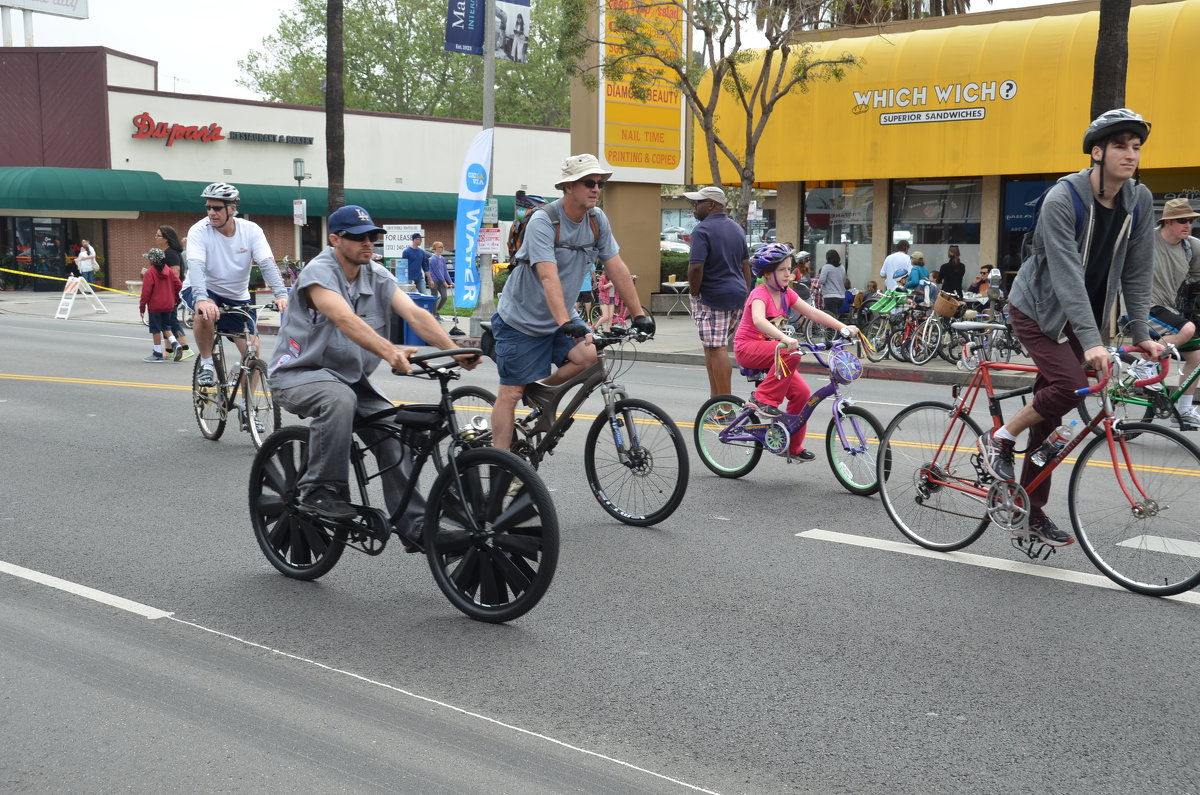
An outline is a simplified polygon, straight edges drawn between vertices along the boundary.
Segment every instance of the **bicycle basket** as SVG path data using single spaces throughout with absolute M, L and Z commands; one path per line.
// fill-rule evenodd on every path
M 943 291 L 938 294 L 933 306 L 934 311 L 939 315 L 946 318 L 951 318 L 956 315 L 963 302 L 951 295 Z
M 861 361 L 853 352 L 847 349 L 841 349 L 833 352 L 829 358 L 829 369 L 834 380 L 840 384 L 848 384 L 858 379 L 862 375 L 863 369 Z

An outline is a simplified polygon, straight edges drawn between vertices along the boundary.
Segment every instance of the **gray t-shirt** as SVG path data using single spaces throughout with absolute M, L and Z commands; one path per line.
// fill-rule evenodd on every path
M 557 262 L 559 277 L 567 310 L 571 317 L 578 317 L 573 304 L 580 291 L 586 274 L 598 259 L 603 262 L 617 255 L 619 250 L 606 217 L 600 208 L 592 209 L 599 233 L 598 244 L 591 224 L 586 216 L 577 224 L 561 211 L 561 201 L 557 201 L 560 219 L 559 244 L 583 246 L 583 251 L 554 246 L 555 236 L 554 226 L 546 212 L 538 211 L 531 217 L 526 228 L 524 241 L 515 259 L 523 263 L 515 268 L 504 285 L 498 311 L 505 324 L 529 336 L 546 336 L 555 332 L 560 325 L 553 320 L 535 265 L 539 262 Z
M 1190 261 L 1183 242 L 1173 245 L 1167 243 L 1157 229 L 1154 235 L 1154 274 L 1151 295 L 1151 304 L 1177 309 L 1176 300 L 1178 289 L 1185 279 L 1193 279 L 1200 278 L 1200 239 L 1191 236 L 1187 239 L 1191 252 Z
M 286 388 L 314 382 L 337 380 L 347 384 L 365 382 L 381 361 L 380 357 L 360 346 L 348 337 L 327 317 L 309 305 L 306 288 L 317 285 L 340 293 L 362 319 L 379 334 L 386 337 L 392 313 L 391 301 L 397 286 L 393 275 L 377 263 L 363 264 L 354 283 L 348 282 L 331 249 L 327 248 L 303 268 L 286 311 L 268 369 L 272 388 Z

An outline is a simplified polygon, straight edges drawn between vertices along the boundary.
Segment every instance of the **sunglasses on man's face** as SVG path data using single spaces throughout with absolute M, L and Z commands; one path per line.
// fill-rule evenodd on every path
M 606 184 L 606 181 L 589 179 L 583 179 L 577 181 L 589 189 L 598 188 L 603 189 Z
M 214 205 L 206 204 L 205 208 L 207 212 L 219 212 L 225 210 L 227 205 L 223 204 L 219 205 Z
M 1183 225 L 1191 225 L 1193 220 L 1194 219 L 1188 218 L 1182 218 L 1178 219 L 1170 219 L 1177 223 Z
M 341 231 L 336 234 L 341 238 L 355 242 L 363 242 L 367 240 L 374 244 L 379 239 L 379 233 L 374 231 L 366 233 L 357 234 Z

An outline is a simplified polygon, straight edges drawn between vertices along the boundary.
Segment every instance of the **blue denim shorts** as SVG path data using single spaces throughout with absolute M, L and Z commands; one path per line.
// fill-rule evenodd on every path
M 182 329 L 174 311 L 161 313 L 153 312 L 148 313 L 148 327 L 151 334 L 171 331 L 177 334 L 182 334 Z
M 545 336 L 529 336 L 505 324 L 497 312 L 491 319 L 493 334 L 495 338 L 495 356 L 501 385 L 523 386 L 548 377 L 552 371 L 552 366 L 560 366 L 566 362 L 568 354 L 576 342 L 573 338 L 558 332 Z

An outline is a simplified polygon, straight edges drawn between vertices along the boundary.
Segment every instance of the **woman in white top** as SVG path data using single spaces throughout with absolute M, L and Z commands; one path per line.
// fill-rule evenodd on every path
M 96 253 L 94 249 L 90 244 L 88 240 L 84 239 L 80 241 L 80 249 L 76 259 L 76 267 L 81 277 L 89 283 L 94 283 L 94 273 L 96 269 Z

